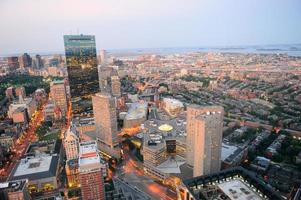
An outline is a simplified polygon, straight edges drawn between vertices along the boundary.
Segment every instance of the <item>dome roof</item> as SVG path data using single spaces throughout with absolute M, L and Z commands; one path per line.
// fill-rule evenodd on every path
M 158 128 L 160 131 L 167 132 L 172 130 L 174 128 L 170 125 L 168 124 L 164 124 L 158 127 L 160 128 Z

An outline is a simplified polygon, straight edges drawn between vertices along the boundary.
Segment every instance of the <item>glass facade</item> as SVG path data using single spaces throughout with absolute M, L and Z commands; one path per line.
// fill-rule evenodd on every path
M 97 61 L 96 46 L 95 41 L 95 36 L 89 35 L 65 35 L 64 38 L 65 52 L 67 67 L 69 82 L 70 86 L 70 90 L 72 101 L 72 111 L 75 116 L 93 114 L 92 108 L 91 97 L 95 93 L 99 92 Z

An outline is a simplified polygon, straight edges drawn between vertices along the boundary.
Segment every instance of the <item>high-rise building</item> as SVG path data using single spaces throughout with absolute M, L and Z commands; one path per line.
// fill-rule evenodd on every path
M 29 54 L 25 53 L 23 55 L 19 57 L 19 60 L 20 68 L 24 69 L 28 67 L 31 67 L 32 65 L 32 59 Z
M 193 175 L 194 177 L 208 174 L 220 171 L 221 163 L 222 135 L 223 129 L 223 108 L 219 106 L 206 106 L 190 105 L 187 109 L 187 153 L 186 160 L 189 165 L 193 166 Z
M 112 67 L 102 66 L 104 65 L 99 65 L 98 67 L 99 79 L 99 83 L 100 91 L 103 92 L 110 92 L 111 88 L 110 89 L 109 81 L 108 81 L 112 75 L 113 69 Z
M 120 90 L 121 85 L 120 80 L 118 76 L 112 76 L 111 79 L 111 92 L 114 97 L 120 97 L 121 95 L 121 88 Z
M 5 92 L 6 96 L 10 102 L 11 101 L 14 100 L 15 96 L 15 92 L 14 88 L 10 86 L 10 87 L 7 88 Z
M 64 81 L 63 80 L 61 81 L 55 81 L 51 82 L 50 87 L 51 96 L 55 104 L 55 105 L 59 107 L 63 115 L 65 115 L 67 111 L 68 107 L 67 98 L 66 85 Z
M 16 97 L 20 97 L 21 96 L 23 98 L 27 97 L 26 96 L 26 92 L 24 87 L 22 86 L 20 86 L 16 88 L 15 91 Z
M 99 91 L 97 60 L 96 50 L 95 37 L 91 35 L 65 35 L 64 37 L 65 51 L 70 90 L 72 101 L 72 111 L 75 116 L 83 115 L 91 113 L 92 115 L 92 109 L 91 96 Z
M 64 140 L 64 146 L 66 154 L 66 156 L 67 160 L 76 159 L 78 158 L 79 150 L 79 139 L 78 134 L 76 128 L 76 127 L 71 125 L 71 126 L 66 132 Z
M 19 68 L 19 61 L 18 57 L 12 56 L 14 57 L 10 57 L 6 58 L 8 59 L 8 65 L 11 69 L 15 69 Z
M 96 141 L 91 141 L 83 143 L 80 144 L 79 159 L 79 181 L 80 179 L 82 198 L 86 200 L 104 200 L 105 198 L 104 191 L 104 187 L 101 162 L 99 155 L 97 151 L 97 145 Z
M 100 53 L 99 57 L 100 57 L 99 61 L 100 60 L 99 64 L 105 64 L 106 60 L 106 50 L 101 50 Z
M 96 136 L 98 140 L 99 141 L 109 146 L 110 147 L 114 147 L 118 145 L 117 136 L 118 132 L 117 127 L 117 115 L 116 111 L 115 98 L 113 97 L 108 93 L 97 93 L 96 95 L 92 97 L 94 116 L 96 128 Z
M 44 66 L 43 61 L 40 55 L 38 53 L 35 57 L 35 67 L 39 69 L 44 67 L 43 66 L 43 64 Z
M 68 184 L 67 184 L 69 188 L 76 187 L 80 187 L 79 174 L 79 172 L 78 159 L 74 159 L 72 160 L 67 160 L 66 162 L 65 169 L 67 181 Z

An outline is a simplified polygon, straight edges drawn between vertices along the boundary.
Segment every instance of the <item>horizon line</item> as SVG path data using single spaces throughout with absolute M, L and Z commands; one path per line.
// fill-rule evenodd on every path
M 276 44 L 258 44 L 230 45 L 215 45 L 195 46 L 180 46 L 166 47 L 168 46 L 162 47 L 142 47 L 122 48 L 107 48 L 109 49 L 102 48 L 98 50 L 96 47 L 97 52 L 101 50 L 112 51 L 139 50 L 166 49 L 186 48 L 196 49 L 199 48 L 238 48 L 247 47 L 274 46 L 278 46 L 301 45 L 301 43 L 289 43 L 283 44 L 285 43 L 279 44 L 280 43 Z M 0 54 L 0 57 L 5 57 L 21 55 L 25 53 L 36 55 L 37 54 L 41 55 L 58 54 L 64 54 L 64 50 L 54 50 L 56 51 L 52 51 L 44 52 L 42 51 L 38 52 L 30 51 L 18 52 L 14 53 Z M 299 50 L 296 51 L 301 51 L 301 49 Z

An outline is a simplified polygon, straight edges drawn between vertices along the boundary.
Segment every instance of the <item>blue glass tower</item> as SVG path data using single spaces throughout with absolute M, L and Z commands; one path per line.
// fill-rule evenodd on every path
M 91 100 L 91 96 L 99 91 L 97 60 L 96 47 L 95 40 L 95 36 L 89 35 L 65 35 L 64 38 L 65 52 L 67 67 L 69 82 L 70 86 L 70 90 L 72 101 L 72 111 L 74 116 L 82 115 L 91 114 L 93 113 Z

